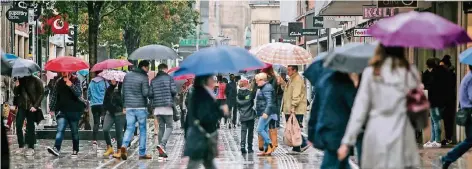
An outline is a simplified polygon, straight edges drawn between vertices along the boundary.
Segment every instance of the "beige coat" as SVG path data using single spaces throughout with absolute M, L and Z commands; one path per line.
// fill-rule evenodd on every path
M 415 132 L 407 115 L 406 98 L 407 92 L 411 89 L 418 87 L 419 84 L 414 77 L 419 77 L 417 70 L 413 66 L 409 72 L 404 68 L 391 69 L 392 62 L 389 58 L 380 69 L 380 77 L 373 76 L 373 68 L 369 67 L 365 69 L 361 81 L 354 103 L 346 131 L 342 140 L 342 144 L 355 145 L 358 134 L 362 131 L 362 127 L 366 124 L 363 140 L 362 157 L 362 168 L 369 169 L 401 169 L 420 166 L 420 158 L 415 138 Z
M 290 113 L 291 108 L 295 108 L 296 115 L 297 114 L 302 114 L 302 115 L 306 114 L 307 110 L 307 104 L 306 87 L 303 79 L 297 72 L 290 77 L 290 82 L 287 84 L 282 84 L 282 87 L 284 91 L 283 98 L 283 107 L 282 111 L 286 114 Z

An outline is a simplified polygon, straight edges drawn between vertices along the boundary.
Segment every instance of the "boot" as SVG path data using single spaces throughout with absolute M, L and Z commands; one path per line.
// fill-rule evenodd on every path
M 106 157 L 110 156 L 114 151 L 112 147 L 113 146 L 107 145 L 107 148 L 104 154 L 102 154 Z
M 263 138 L 259 135 L 258 136 L 258 147 L 260 151 L 264 151 L 264 142 Z
M 272 146 L 273 144 L 274 148 L 277 148 L 278 146 L 278 141 L 277 128 L 273 128 L 275 129 L 269 129 L 269 133 L 271 141 L 272 141 Z
M 275 150 L 275 146 L 272 145 L 274 144 L 269 144 L 265 152 L 264 152 L 266 156 L 270 156 Z
M 119 148 L 113 155 L 114 158 L 119 158 L 117 159 L 121 158 L 121 151 Z

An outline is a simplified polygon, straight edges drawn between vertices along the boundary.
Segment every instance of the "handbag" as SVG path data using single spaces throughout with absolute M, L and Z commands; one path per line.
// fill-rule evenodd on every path
M 284 132 L 284 140 L 285 144 L 291 147 L 296 147 L 301 145 L 302 143 L 301 133 L 301 129 L 299 124 L 296 118 L 295 114 L 291 114 L 287 122 L 287 125 Z
M 406 96 L 407 102 L 407 114 L 411 122 L 414 129 L 418 130 L 422 130 L 428 126 L 428 116 L 430 109 L 430 104 L 423 90 L 419 85 L 418 87 L 409 90 Z M 417 82 L 418 83 L 420 83 L 419 78 L 413 73 L 409 71 L 406 73 L 411 73 Z M 405 76 L 406 80 L 405 81 L 408 86 L 408 77 L 407 75 Z
M 40 122 L 45 119 L 44 116 L 42 109 L 40 109 L 40 108 L 35 111 L 37 112 L 33 112 L 35 117 L 34 120 L 35 123 L 39 125 Z
M 200 125 L 198 120 L 195 120 L 193 125 L 190 126 L 187 131 L 186 141 L 184 147 L 184 154 L 188 155 L 191 158 L 201 159 L 207 157 L 205 158 L 210 158 L 215 157 L 218 155 L 217 144 L 218 136 L 217 131 L 210 133 L 206 132 L 204 128 Z
M 468 108 L 461 108 L 456 114 L 456 124 L 460 126 L 466 126 L 468 122 L 469 123 L 472 113 L 471 114 L 472 109 Z

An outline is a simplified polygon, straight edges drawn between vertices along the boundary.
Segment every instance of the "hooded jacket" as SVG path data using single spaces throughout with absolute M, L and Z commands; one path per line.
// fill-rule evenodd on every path
M 144 70 L 138 68 L 126 74 L 123 81 L 122 93 L 124 98 L 124 108 L 147 108 L 148 98 L 150 92 L 149 91 L 149 80 L 147 74 Z
M 256 118 L 256 113 L 254 109 L 253 110 L 254 105 L 254 101 L 256 92 L 254 91 L 250 91 L 249 89 L 245 88 L 240 88 L 238 92 L 237 99 L 237 106 L 239 110 L 240 116 L 240 121 L 242 122 L 246 121 L 253 120 Z
M 89 85 L 88 92 L 88 99 L 90 100 L 90 104 L 91 106 L 98 105 L 103 105 L 105 94 L 107 87 L 109 86 L 105 79 L 101 77 L 98 76 L 94 78 L 91 81 Z

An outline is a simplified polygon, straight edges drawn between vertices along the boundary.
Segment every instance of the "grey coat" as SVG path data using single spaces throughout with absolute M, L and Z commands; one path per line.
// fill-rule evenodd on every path
M 152 102 L 152 106 L 153 108 L 160 107 L 169 107 L 173 105 L 174 103 L 174 98 L 177 92 L 176 89 L 176 85 L 172 77 L 166 73 L 161 71 L 156 75 L 156 76 L 151 82 L 151 87 L 149 96 Z
M 149 80 L 147 74 L 141 69 L 136 69 L 126 74 L 123 81 L 123 85 L 122 90 L 124 101 L 124 108 L 146 108 L 147 106 L 147 99 L 149 95 Z
M 407 115 L 406 100 L 406 95 L 409 90 L 415 88 L 420 85 L 413 75 L 419 77 L 416 68 L 411 65 L 411 71 L 401 68 L 392 69 L 392 60 L 387 59 L 380 70 L 380 76 L 373 76 L 373 67 L 369 67 L 364 70 L 363 75 L 353 107 L 346 131 L 342 140 L 342 144 L 355 145 L 357 136 L 361 131 L 364 124 L 367 122 L 363 141 L 362 158 L 361 162 L 362 168 L 371 169 L 400 169 L 420 166 L 420 157 L 416 143 L 414 130 Z

